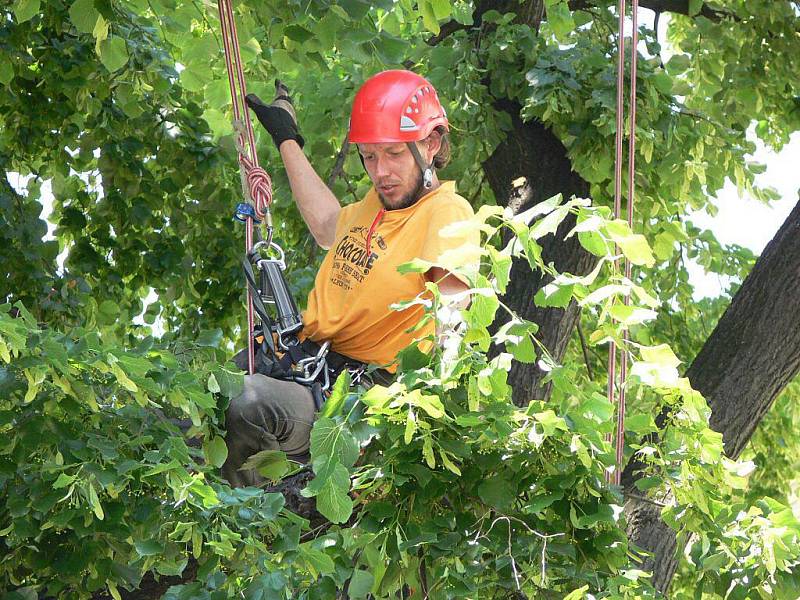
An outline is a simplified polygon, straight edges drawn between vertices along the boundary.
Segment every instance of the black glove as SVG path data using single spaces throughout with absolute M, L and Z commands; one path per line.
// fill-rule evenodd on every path
M 277 147 L 287 140 L 295 140 L 302 149 L 305 141 L 299 132 L 295 113 L 288 89 L 279 79 L 275 81 L 276 97 L 270 105 L 265 105 L 256 94 L 247 94 L 246 99 L 247 105 L 253 110 L 263 127 L 268 131 Z

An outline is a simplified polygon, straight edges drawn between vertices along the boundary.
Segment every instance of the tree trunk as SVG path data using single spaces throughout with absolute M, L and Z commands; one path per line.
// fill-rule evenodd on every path
M 559 193 L 567 199 L 572 196 L 587 197 L 590 185 L 572 170 L 565 148 L 555 136 L 539 122 L 523 123 L 519 117 L 520 105 L 506 100 L 497 102 L 496 107 L 509 113 L 512 119 L 512 129 L 504 140 L 484 163 L 484 170 L 498 203 L 512 208 L 516 211 L 524 210 Z M 522 317 L 539 325 L 538 337 L 554 359 L 559 363 L 563 357 L 573 329 L 579 317 L 579 308 L 574 301 L 565 309 L 535 307 L 533 300 L 535 293 L 550 281 L 549 277 L 531 271 L 527 261 L 515 259 L 508 288 L 503 301 Z M 543 250 L 542 256 L 545 263 L 553 263 L 558 271 L 581 275 L 587 274 L 595 264 L 595 258 L 580 245 L 576 235 L 565 241 L 566 234 L 575 226 L 575 219 L 571 216 L 561 225 L 556 233 L 540 240 Z M 541 381 L 545 373 L 534 364 L 525 364 L 514 361 L 509 376 L 509 383 L 512 387 L 514 403 L 518 406 L 524 406 L 532 399 L 549 397 L 549 386 L 542 385 Z
M 733 459 L 737 458 L 777 396 L 800 371 L 800 203 L 799 201 L 772 241 L 768 244 L 712 333 L 686 373 L 693 387 L 704 395 L 711 409 L 710 427 L 722 434 L 726 454 Z M 653 571 L 653 584 L 666 593 L 677 566 L 676 534 L 661 521 L 659 508 L 630 498 L 626 505 L 630 541 L 654 555 L 641 568 Z M 627 465 L 622 479 L 626 492 L 635 493 L 636 465 L 632 462 Z

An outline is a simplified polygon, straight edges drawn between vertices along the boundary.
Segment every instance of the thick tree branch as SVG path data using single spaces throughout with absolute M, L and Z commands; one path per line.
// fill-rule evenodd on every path
M 726 454 L 732 458 L 738 457 L 777 396 L 800 371 L 800 203 L 799 201 L 774 238 L 767 246 L 701 350 L 686 373 L 694 389 L 703 393 L 711 408 L 710 427 L 722 434 Z M 661 591 L 666 591 L 677 567 L 676 534 L 660 519 L 660 509 L 636 500 L 634 483 L 639 477 L 639 465 L 631 460 L 623 474 L 623 485 L 629 500 L 626 505 L 631 542 L 653 554 L 642 568 L 653 571 L 653 582 Z M 657 422 L 664 423 L 666 413 L 662 413 Z
M 495 106 L 511 115 L 512 129 L 504 140 L 484 163 L 484 172 L 498 202 L 515 210 L 523 210 L 559 193 L 568 198 L 573 195 L 581 197 L 588 196 L 589 186 L 572 168 L 565 148 L 552 132 L 537 121 L 523 123 L 519 116 L 521 106 L 508 100 L 499 100 Z M 539 324 L 538 338 L 556 362 L 562 359 L 579 316 L 579 308 L 574 301 L 566 309 L 537 307 L 532 300 L 537 290 L 548 283 L 550 279 L 539 272 L 532 272 L 526 260 L 515 259 L 509 285 L 503 300 L 522 317 Z M 565 240 L 566 235 L 575 225 L 574 217 L 569 217 L 559 228 L 555 235 L 550 235 L 540 240 L 544 263 L 553 263 L 558 271 L 576 274 L 587 274 L 595 264 L 595 258 L 580 246 L 577 235 Z M 541 382 L 545 375 L 535 364 L 525 364 L 514 361 L 509 376 L 515 404 L 522 406 L 534 398 L 546 398 L 549 394 L 549 386 L 543 386 Z

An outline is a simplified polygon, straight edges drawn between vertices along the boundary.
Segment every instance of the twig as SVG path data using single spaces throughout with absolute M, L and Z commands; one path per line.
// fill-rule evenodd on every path
M 628 493 L 626 492 L 623 496 L 637 500 L 657 506 L 663 508 L 667 508 L 669 505 L 637 494 Z
M 350 145 L 350 141 L 346 138 L 337 156 L 336 161 L 326 183 L 328 188 L 332 188 L 332 187 L 336 180 L 342 173 L 344 164 Z
M 546 547 L 548 539 L 564 536 L 566 533 L 547 534 L 543 534 L 533 529 L 524 521 L 515 517 L 511 517 L 504 515 L 495 518 L 485 534 L 481 534 L 480 528 L 472 542 L 477 544 L 477 540 L 487 535 L 499 521 L 504 520 L 507 522 L 509 530 L 508 535 L 508 551 L 517 590 L 521 591 L 521 587 L 519 581 L 519 574 L 517 568 L 515 559 L 512 552 L 512 542 L 511 535 L 512 531 L 511 522 L 512 520 L 524 526 L 529 532 L 543 540 L 543 544 L 541 556 L 541 575 L 543 583 L 546 579 Z M 486 515 L 485 514 L 478 522 L 482 522 Z
M 217 44 L 218 49 L 222 50 L 222 46 L 221 41 L 217 35 L 216 30 L 211 24 L 208 19 L 205 13 L 198 5 L 194 0 L 192 0 L 192 4 L 197 11 L 200 16 L 203 20 L 206 26 L 211 32 Z
M 577 326 L 577 330 L 585 363 L 587 369 L 588 375 L 590 381 L 594 381 L 593 373 L 591 368 L 590 361 L 587 344 L 585 338 L 580 321 L 578 319 Z
M 348 190 L 348 191 L 353 197 L 357 202 L 359 200 L 359 198 L 349 179 L 345 176 L 343 176 L 343 178 L 347 186 Z
M 423 596 L 423 600 L 429 600 L 429 588 L 427 578 L 427 574 L 424 561 L 424 555 L 422 545 L 418 549 L 419 566 L 418 569 L 420 579 L 421 589 Z
M 426 41 L 426 45 L 432 46 L 436 45 L 452 34 L 458 31 L 468 29 L 473 26 L 469 25 L 465 25 L 454 20 L 451 20 L 441 26 L 439 33 Z

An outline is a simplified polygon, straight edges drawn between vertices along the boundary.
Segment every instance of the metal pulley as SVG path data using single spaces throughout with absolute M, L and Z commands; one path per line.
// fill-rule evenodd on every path
M 289 290 L 284 276 L 284 272 L 286 268 L 284 252 L 280 246 L 271 240 L 257 242 L 253 247 L 248 256 L 251 262 L 255 264 L 258 274 L 258 292 L 263 304 L 268 304 L 274 306 L 274 316 L 271 320 L 271 328 L 277 335 L 279 345 L 285 350 L 290 345 L 297 343 L 297 336 L 303 325 L 301 316 L 293 297 Z M 260 255 L 266 249 L 267 256 Z

